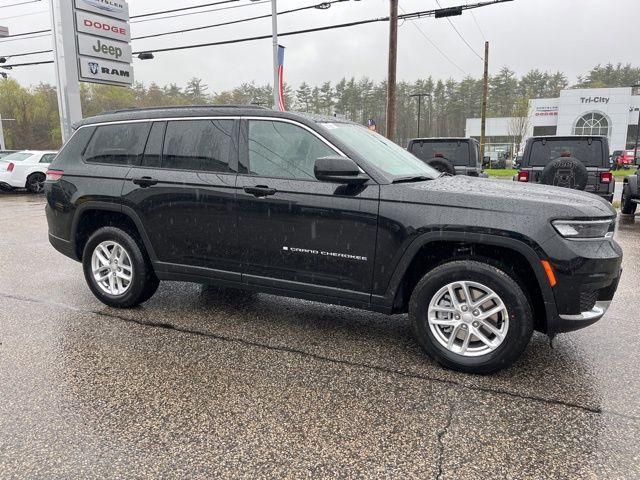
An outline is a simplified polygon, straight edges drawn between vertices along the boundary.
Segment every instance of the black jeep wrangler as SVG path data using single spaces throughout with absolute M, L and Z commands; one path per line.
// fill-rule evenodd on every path
M 518 167 L 518 172 L 514 179 L 520 182 L 537 183 L 586 191 L 600 196 L 610 202 L 613 201 L 615 184 L 610 166 L 608 138 L 600 136 L 546 136 L 544 137 L 532 137 L 527 140 L 523 156 Z
M 437 170 L 452 175 L 458 175 L 479 176 L 483 170 L 482 160 L 480 156 L 479 142 L 472 138 L 420 138 L 409 140 L 407 150 L 426 163 Z
M 82 263 L 88 287 L 102 303 L 118 308 L 133 307 L 151 298 L 162 279 L 206 283 L 349 306 L 392 314 L 408 313 L 418 340 L 425 351 L 444 366 L 469 372 L 489 373 L 511 365 L 525 349 L 534 329 L 552 334 L 580 329 L 602 318 L 617 287 L 623 253 L 612 237 L 617 216 L 609 203 L 579 191 L 443 175 L 397 145 L 362 126 L 342 120 L 245 107 L 186 107 L 117 112 L 83 120 L 51 166 L 45 183 L 50 243 L 62 253 Z

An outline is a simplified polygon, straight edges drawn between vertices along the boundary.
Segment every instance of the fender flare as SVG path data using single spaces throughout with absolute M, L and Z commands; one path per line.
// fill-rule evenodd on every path
M 72 223 L 71 232 L 71 238 L 75 239 L 80 220 L 86 211 L 106 211 L 119 213 L 123 214 L 133 222 L 143 242 L 145 248 L 152 262 L 157 261 L 157 257 L 146 231 L 141 220 L 137 214 L 132 208 L 115 203 L 100 201 L 89 201 L 83 203 L 77 207 Z
M 402 280 L 411 263 L 422 247 L 429 243 L 446 241 L 453 242 L 477 243 L 510 249 L 522 255 L 534 272 L 542 294 L 548 321 L 558 316 L 555 310 L 555 298 L 541 262 L 544 257 L 542 249 L 527 237 L 516 238 L 506 232 L 497 231 L 490 233 L 485 233 L 462 231 L 431 231 L 418 236 L 406 249 L 395 269 L 383 297 L 377 299 L 392 308 Z

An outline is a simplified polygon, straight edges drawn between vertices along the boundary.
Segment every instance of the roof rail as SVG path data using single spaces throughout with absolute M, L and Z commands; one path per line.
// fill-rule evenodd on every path
M 251 104 L 244 105 L 240 104 L 213 104 L 209 105 L 189 105 L 169 106 L 147 107 L 133 108 L 121 109 L 109 112 L 105 112 L 105 114 L 124 113 L 128 112 L 141 111 L 164 110 L 191 109 L 205 109 L 218 108 L 241 109 L 254 109 L 267 110 L 268 108 L 263 106 Z

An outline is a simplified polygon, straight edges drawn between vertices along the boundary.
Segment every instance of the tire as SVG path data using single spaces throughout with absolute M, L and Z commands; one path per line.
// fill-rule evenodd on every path
M 579 190 L 584 190 L 588 181 L 588 172 L 584 164 L 578 159 L 571 157 L 559 157 L 547 164 L 540 175 L 540 183 L 548 185 L 569 188 Z
M 158 287 L 159 281 L 154 272 L 145 250 L 130 234 L 121 229 L 109 226 L 98 229 L 89 238 L 84 249 L 82 259 L 84 275 L 88 285 L 92 292 L 102 303 L 115 308 L 130 308 L 146 301 L 154 294 Z M 107 280 L 100 282 L 94 275 L 94 268 L 99 276 L 107 275 Z M 98 252 L 102 253 L 102 261 Z M 115 278 L 111 278 L 115 272 Z
M 446 159 L 437 157 L 439 158 L 434 158 L 427 161 L 426 163 L 437 170 L 443 173 L 446 173 L 450 175 L 456 175 L 455 167 Z
M 36 172 L 29 175 L 26 182 L 26 187 L 29 192 L 35 194 L 42 193 L 44 189 L 44 184 L 46 177 L 44 173 L 40 172 Z
M 621 213 L 628 215 L 634 215 L 636 211 L 637 205 L 636 203 L 631 201 L 629 190 L 627 185 L 624 185 L 621 200 Z
M 519 358 L 527 346 L 533 333 L 533 320 L 532 309 L 528 298 L 514 276 L 491 264 L 472 260 L 460 260 L 442 264 L 426 274 L 416 286 L 410 299 L 409 314 L 417 340 L 425 352 L 443 367 L 467 373 L 482 374 L 490 374 L 510 366 Z M 478 328 L 476 311 L 486 313 L 495 308 L 501 308 L 497 300 L 488 300 L 463 312 L 459 309 L 460 319 L 456 320 L 453 313 L 436 313 L 440 319 L 445 318 L 444 322 L 450 322 L 456 326 L 433 325 L 430 321 L 430 305 L 444 305 L 436 302 L 439 298 L 447 298 L 446 288 L 449 284 L 465 281 L 473 299 L 478 301 L 481 297 L 479 286 L 490 290 L 498 296 L 503 310 L 481 321 L 490 323 L 501 336 L 501 340 L 482 325 Z M 447 348 L 446 328 L 457 329 L 453 347 Z M 477 331 L 493 344 L 490 346 L 471 333 Z M 458 335 L 469 338 L 467 350 L 463 355 L 464 341 L 457 339 Z M 458 300 L 463 299 L 462 288 L 455 290 Z

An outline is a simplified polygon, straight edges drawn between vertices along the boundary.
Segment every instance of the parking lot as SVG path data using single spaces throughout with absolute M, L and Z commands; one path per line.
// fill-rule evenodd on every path
M 443 370 L 423 355 L 414 339 L 406 316 L 388 316 L 346 308 L 270 296 L 223 292 L 193 284 L 163 283 L 155 296 L 141 308 L 119 311 L 104 306 L 93 297 L 83 279 L 81 265 L 62 256 L 48 244 L 43 196 L 0 193 L 0 478 L 56 478 L 146 476 L 286 478 L 314 477 L 527 478 L 638 478 L 640 470 L 640 379 L 636 356 L 640 350 L 638 275 L 640 268 L 640 223 L 621 218 L 617 238 L 625 252 L 625 273 L 611 309 L 599 323 L 582 331 L 557 337 L 552 348 L 547 337 L 537 333 L 517 366 L 493 376 L 471 376 Z

